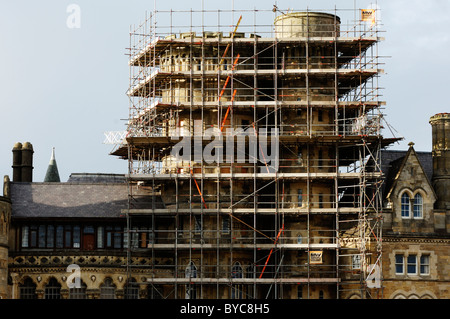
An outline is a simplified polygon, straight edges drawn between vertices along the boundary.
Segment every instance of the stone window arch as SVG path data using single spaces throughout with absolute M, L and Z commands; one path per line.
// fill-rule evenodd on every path
M 80 288 L 69 288 L 69 299 L 87 299 L 86 290 L 87 290 L 87 286 L 82 280 L 80 283 Z
M 104 282 L 101 284 L 100 289 L 100 299 L 115 299 L 116 285 L 114 284 L 112 279 L 108 277 L 109 278 L 105 278 Z
M 404 218 L 410 218 L 411 214 L 411 195 L 409 191 L 408 190 L 404 190 L 404 191 L 400 193 L 400 205 L 401 217 Z
M 423 217 L 423 196 L 420 191 L 417 191 L 413 198 L 413 210 L 412 208 L 413 214 L 413 218 L 422 219 Z
M 197 268 L 194 262 L 192 260 L 187 266 L 185 270 L 185 278 L 197 278 Z
M 124 295 L 125 299 L 139 299 L 139 287 L 136 281 L 136 279 L 132 278 L 130 279 L 129 279 L 125 285 L 124 290 Z
M 27 277 L 23 282 L 22 284 L 19 284 L 19 289 L 20 299 L 37 299 L 36 290 L 36 285 L 33 280 L 29 277 Z
M 61 299 L 61 285 L 57 280 L 56 278 L 52 277 L 51 277 L 49 281 L 45 287 L 44 292 L 44 299 Z

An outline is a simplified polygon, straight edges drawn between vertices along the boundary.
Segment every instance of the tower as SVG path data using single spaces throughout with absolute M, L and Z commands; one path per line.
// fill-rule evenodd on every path
M 138 223 L 144 221 L 152 226 L 144 245 L 152 259 L 148 282 L 166 298 L 345 298 L 351 296 L 363 298 L 375 296 L 381 286 L 370 281 L 379 269 L 381 254 L 381 174 L 379 162 L 380 149 L 392 142 L 381 136 L 381 113 L 377 82 L 380 72 L 376 47 L 379 39 L 376 28 L 367 30 L 363 25 L 343 32 L 338 15 L 324 12 L 293 12 L 271 11 L 273 24 L 268 28 L 266 23 L 256 23 L 258 13 L 268 20 L 268 12 L 245 12 L 237 19 L 236 12 L 217 11 L 218 21 L 232 17 L 236 26 L 226 34 L 219 22 L 216 30 L 205 30 L 205 25 L 196 23 L 210 17 L 210 12 L 191 12 L 189 32 L 173 34 L 176 12 L 155 11 L 138 29 L 131 31 L 130 48 L 130 104 L 126 143 L 112 153 L 129 161 L 128 183 L 148 189 L 148 206 L 140 206 L 138 196 L 130 192 L 130 207 L 127 215 L 130 234 L 139 233 Z M 142 251 L 130 249 L 128 269 L 131 277 L 133 269 L 132 255 Z

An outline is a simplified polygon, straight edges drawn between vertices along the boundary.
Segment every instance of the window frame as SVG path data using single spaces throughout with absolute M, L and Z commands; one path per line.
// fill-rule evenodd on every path
M 430 274 L 430 262 L 431 258 L 430 254 L 421 254 L 419 260 L 420 261 L 419 266 L 419 274 L 422 276 L 429 276 Z M 426 271 L 422 271 L 423 267 L 426 267 Z M 425 263 L 423 258 L 427 259 Z
M 418 265 L 417 260 L 418 262 L 417 254 L 409 254 L 406 258 L 406 271 L 407 275 L 418 275 Z M 410 267 L 414 267 L 414 272 L 410 272 Z M 414 258 L 414 262 L 410 262 L 410 258 Z
M 394 258 L 395 272 L 396 275 L 404 275 L 405 273 L 405 255 L 403 254 L 395 254 Z M 397 257 L 400 257 L 401 259 L 401 263 L 399 262 L 398 261 Z M 400 267 L 401 265 L 401 272 L 398 272 L 398 267 Z
M 98 225 L 86 222 L 74 223 L 43 222 L 41 223 L 33 221 L 29 223 L 24 223 L 17 228 L 19 229 L 17 248 L 21 250 L 45 250 L 50 251 L 67 249 L 79 251 L 87 250 L 83 248 L 85 228 L 88 227 L 88 233 L 94 236 L 94 249 L 109 249 L 120 250 L 126 248 L 126 243 L 124 231 L 125 226 L 119 223 L 113 223 L 105 225 Z M 108 235 L 105 229 L 109 227 L 110 231 L 111 246 L 107 246 L 106 240 Z M 154 239 L 152 233 L 146 235 L 146 240 L 151 243 Z
M 423 197 L 421 193 L 419 192 L 414 195 L 412 206 L 413 206 L 412 212 L 414 213 L 412 215 L 414 219 L 423 219 Z M 416 203 L 416 198 L 419 199 L 420 199 L 420 203 Z M 416 214 L 416 207 L 418 207 L 418 213 L 416 217 Z
M 400 202 L 401 206 L 400 208 L 401 212 L 401 218 L 403 219 L 407 219 L 411 218 L 411 198 L 409 194 L 405 191 L 406 192 L 403 192 L 400 198 Z M 406 214 L 403 214 L 407 212 L 407 216 Z

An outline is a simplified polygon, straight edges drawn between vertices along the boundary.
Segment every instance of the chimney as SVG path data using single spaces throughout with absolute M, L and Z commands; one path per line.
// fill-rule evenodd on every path
M 450 209 L 450 113 L 440 113 L 431 117 L 429 122 L 432 127 L 432 149 L 433 169 L 432 184 L 438 198 L 435 204 L 435 209 Z
M 22 144 L 18 141 L 14 146 L 12 150 L 13 156 L 13 162 L 12 166 L 13 170 L 13 182 L 21 182 L 21 177 L 22 153 Z
M 33 155 L 34 151 L 31 143 L 27 142 L 22 144 L 18 142 L 14 146 L 12 151 L 13 153 L 13 166 L 12 164 L 13 172 L 13 182 L 32 182 L 33 170 Z

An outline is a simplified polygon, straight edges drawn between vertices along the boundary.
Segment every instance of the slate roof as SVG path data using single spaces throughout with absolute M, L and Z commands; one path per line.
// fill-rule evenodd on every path
M 391 150 L 383 150 L 381 153 L 381 169 L 385 176 L 385 183 L 383 184 L 382 191 L 383 197 L 386 196 L 388 191 L 392 185 L 393 181 L 399 170 L 402 164 L 404 159 L 408 152 L 408 150 L 403 151 Z M 433 172 L 432 153 L 430 152 L 421 152 L 415 151 L 419 161 L 423 168 L 424 172 L 427 177 L 430 182 L 432 177 Z
M 122 183 L 23 183 L 11 183 L 12 217 L 15 218 L 118 218 L 122 216 L 121 209 L 128 209 L 128 193 L 127 184 Z M 152 191 L 147 188 L 134 189 L 132 193 L 138 197 L 133 199 L 133 204 L 138 208 L 152 208 L 150 192 Z M 157 195 L 155 208 L 162 208 L 165 206 Z M 137 195 L 146 195 L 144 198 Z
M 395 164 L 394 162 L 400 159 L 400 163 L 402 158 L 407 154 L 408 150 L 403 151 L 391 150 L 382 150 L 381 153 L 381 168 L 383 172 L 388 177 L 389 170 L 392 169 Z M 425 173 L 431 182 L 433 172 L 432 153 L 430 152 L 425 152 L 415 151 L 420 162 L 423 168 Z
M 69 177 L 68 182 L 71 183 L 124 183 L 126 182 L 125 175 L 123 174 L 119 174 L 97 173 L 72 173 Z

